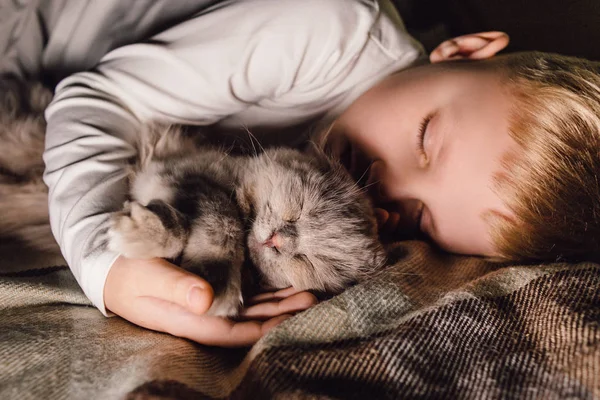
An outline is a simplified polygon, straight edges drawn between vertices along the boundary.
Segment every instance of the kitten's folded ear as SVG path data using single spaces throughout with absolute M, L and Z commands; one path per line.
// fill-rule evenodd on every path
M 252 206 L 254 202 L 253 195 L 252 187 L 244 181 L 236 190 L 236 197 L 237 203 L 239 207 L 245 218 L 251 217 L 253 211 Z
M 314 142 L 310 141 L 306 145 L 303 151 L 306 154 L 311 157 L 315 165 L 322 173 L 326 173 L 330 172 L 335 171 L 341 168 L 343 169 L 343 166 L 339 159 L 337 159 L 331 151 L 326 148 L 323 148 Z

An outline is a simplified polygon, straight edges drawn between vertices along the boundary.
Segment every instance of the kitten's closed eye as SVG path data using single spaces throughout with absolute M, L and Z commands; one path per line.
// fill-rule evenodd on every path
M 290 192 L 290 196 L 287 200 L 282 212 L 282 217 L 283 221 L 291 223 L 297 221 L 301 218 L 304 208 L 304 200 L 302 195 L 303 191 L 302 185 L 295 185 L 296 191 L 294 192 Z M 299 197 L 292 197 L 299 194 Z M 294 193 L 294 195 L 291 194 Z

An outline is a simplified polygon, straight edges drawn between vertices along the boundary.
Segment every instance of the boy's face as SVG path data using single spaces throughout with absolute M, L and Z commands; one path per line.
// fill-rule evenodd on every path
M 370 190 L 386 209 L 400 214 L 400 227 L 404 230 L 418 228 L 446 250 L 462 254 L 496 255 L 491 239 L 490 225 L 484 217 L 491 211 L 510 218 L 511 215 L 495 191 L 494 175 L 502 170 L 501 158 L 517 145 L 508 133 L 509 98 L 492 72 L 475 66 L 453 66 L 442 63 L 428 65 L 406 70 L 393 75 L 358 98 L 334 124 L 332 139 L 335 148 L 346 137 L 354 150 L 359 149 L 373 162 L 369 174 Z M 421 128 L 425 128 L 422 149 L 419 140 Z

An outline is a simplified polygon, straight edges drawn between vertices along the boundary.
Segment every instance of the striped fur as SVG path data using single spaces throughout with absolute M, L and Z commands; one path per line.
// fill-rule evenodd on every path
M 271 149 L 253 156 L 233 156 L 219 149 L 198 144 L 198 134 L 177 126 L 152 125 L 143 127 L 138 136 L 138 155 L 131 163 L 130 201 L 112 215 L 107 244 L 110 249 L 132 258 L 167 258 L 206 278 L 215 288 L 215 300 L 209 314 L 234 317 L 242 304 L 242 270 L 244 263 L 250 261 L 258 272 L 263 285 L 272 288 L 294 287 L 301 290 L 314 290 L 336 293 L 385 263 L 384 252 L 377 238 L 375 218 L 367 197 L 338 162 L 320 154 L 308 155 L 292 149 Z M 47 191 L 41 179 L 43 170 L 44 124 L 42 113 L 51 96 L 41 85 L 24 83 L 3 78 L 0 117 L 0 237 L 14 238 L 37 251 L 60 252 L 48 228 Z

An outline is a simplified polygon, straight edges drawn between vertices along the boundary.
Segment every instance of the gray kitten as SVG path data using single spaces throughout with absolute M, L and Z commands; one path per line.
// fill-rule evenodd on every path
M 250 260 L 264 286 L 271 288 L 295 287 L 300 290 L 315 290 L 336 293 L 385 263 L 385 255 L 377 236 L 375 219 L 368 199 L 340 163 L 316 151 L 311 155 L 288 149 L 270 149 L 256 156 L 233 156 L 219 149 L 201 145 L 181 127 L 156 125 L 143 128 L 138 143 L 139 156 L 132 161 L 130 202 L 112 216 L 107 243 L 110 249 L 132 258 L 166 258 L 207 279 L 215 291 L 215 300 L 208 313 L 221 316 L 235 316 L 242 304 L 242 271 Z M 47 211 L 47 191 L 41 179 L 44 130 L 42 112 L 51 95 L 38 84 L 27 84 L 11 79 L 0 79 L 0 227 L 0 237 L 16 237 L 31 248 L 59 252 L 50 232 Z
M 256 156 L 233 156 L 219 150 L 197 145 L 178 127 L 153 126 L 140 133 L 140 154 L 131 176 L 131 202 L 126 203 L 124 210 L 114 215 L 109 233 L 109 248 L 128 257 L 180 259 L 181 266 L 206 278 L 215 288 L 215 300 L 208 314 L 234 317 L 242 304 L 242 269 L 246 252 L 265 285 L 272 288 L 293 287 L 300 290 L 315 290 L 336 293 L 384 264 L 385 257 L 377 236 L 375 219 L 369 201 L 341 164 L 317 152 L 311 155 L 284 148 L 269 149 Z

